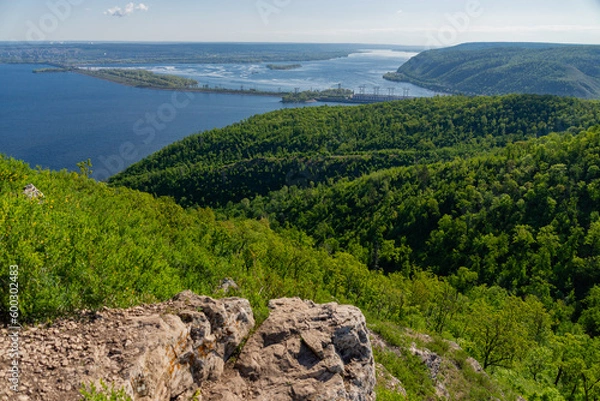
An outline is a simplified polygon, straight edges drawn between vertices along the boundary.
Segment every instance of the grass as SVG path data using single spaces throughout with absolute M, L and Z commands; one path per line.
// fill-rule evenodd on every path
M 102 380 L 100 380 L 100 388 L 97 388 L 94 383 L 90 383 L 89 386 L 82 385 L 80 392 L 82 396 L 84 401 L 133 401 L 130 396 L 126 394 L 124 389 L 116 390 L 113 385 L 109 388 L 107 384 Z

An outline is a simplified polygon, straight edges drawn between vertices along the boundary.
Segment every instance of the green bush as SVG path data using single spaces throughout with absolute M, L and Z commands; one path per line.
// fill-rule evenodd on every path
M 104 381 L 100 380 L 100 388 L 97 388 L 94 383 L 90 383 L 89 386 L 82 385 L 80 392 L 82 396 L 84 401 L 132 401 L 131 397 L 127 395 L 124 389 L 116 390 L 115 391 L 114 386 L 109 387 Z

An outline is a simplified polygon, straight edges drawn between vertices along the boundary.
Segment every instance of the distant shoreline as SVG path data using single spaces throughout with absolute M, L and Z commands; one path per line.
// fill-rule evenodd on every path
M 212 88 L 206 86 L 202 87 L 187 87 L 183 86 L 177 87 L 172 87 L 148 84 L 141 84 L 126 77 L 120 79 L 110 75 L 100 73 L 104 70 L 91 70 L 80 67 L 59 66 L 55 65 L 56 68 L 44 68 L 32 71 L 35 73 L 52 73 L 71 72 L 90 77 L 95 78 L 125 86 L 143 89 L 147 89 L 204 93 L 230 94 L 234 95 L 257 96 L 277 97 L 281 98 L 290 92 L 261 91 L 253 89 L 244 89 Z M 162 75 L 149 72 L 148 73 L 158 77 Z
M 475 93 L 467 93 L 452 89 L 446 86 L 440 85 L 425 81 L 420 80 L 416 78 L 411 77 L 406 74 L 400 74 L 396 72 L 390 72 L 383 75 L 383 79 L 387 81 L 394 82 L 406 82 L 419 87 L 442 94 L 459 95 L 474 96 L 479 95 Z
M 267 64 L 267 68 L 271 70 L 280 71 L 287 71 L 302 68 L 302 64 Z
M 287 92 L 278 92 L 260 91 L 251 89 L 245 90 L 238 89 L 216 88 L 199 87 L 191 88 L 173 88 L 154 86 L 140 86 L 133 83 L 124 82 L 109 78 L 109 77 L 97 75 L 81 69 L 75 69 L 73 72 L 83 75 L 126 86 L 142 89 L 148 89 L 172 91 L 206 93 L 232 94 L 241 95 L 267 96 L 274 97 L 281 97 Z
M 280 98 L 282 103 L 287 104 L 304 104 L 317 102 L 324 103 L 373 103 L 370 101 L 352 101 L 352 95 L 350 90 L 344 90 L 348 92 L 341 96 L 338 94 L 330 94 L 328 90 L 315 92 L 311 91 L 300 92 L 299 94 L 306 93 L 310 93 L 314 95 L 304 100 L 290 100 L 286 97 L 293 96 L 298 94 L 287 91 L 262 91 L 251 89 L 236 89 L 201 87 L 179 87 L 143 86 L 137 85 L 131 81 L 115 79 L 110 76 L 95 73 L 98 71 L 76 68 L 68 70 L 57 69 L 56 71 L 41 71 L 44 72 L 73 72 L 114 83 L 136 88 L 198 93 L 211 93 L 232 95 L 255 96 L 276 97 Z M 149 73 L 158 76 L 162 74 Z
M 65 66 L 55 65 L 55 67 L 35 69 L 32 73 L 56 73 L 71 72 L 134 88 L 199 93 L 209 93 L 233 95 L 276 97 L 280 98 L 282 103 L 293 104 L 303 104 L 317 102 L 323 103 L 358 104 L 364 104 L 413 99 L 413 97 L 405 96 L 355 94 L 352 90 L 340 88 L 336 89 L 297 92 L 283 91 L 262 91 L 254 89 L 234 89 L 215 87 L 210 87 L 206 85 L 200 86 L 196 80 L 175 75 L 159 74 L 143 69 L 103 68 L 92 69 L 88 67 Z

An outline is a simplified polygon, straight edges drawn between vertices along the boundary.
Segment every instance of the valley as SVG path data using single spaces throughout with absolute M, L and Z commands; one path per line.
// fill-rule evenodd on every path
M 557 62 L 572 62 L 592 77 L 594 47 L 519 45 L 504 52 L 491 42 L 412 54 L 414 48 L 386 45 L 226 44 L 43 44 L 35 49 L 14 44 L 0 46 L 0 104 L 0 264 L 2 336 L 0 370 L 20 373 L 0 395 L 8 400 L 20 385 L 24 399 L 143 400 L 258 400 L 264 397 L 292 400 L 338 397 L 343 400 L 414 401 L 418 400 L 591 401 L 600 398 L 600 103 L 593 91 L 581 92 L 561 75 L 549 75 L 539 59 L 522 75 L 565 91 L 546 95 L 508 74 L 497 82 L 508 94 L 481 96 L 491 90 L 490 65 L 515 56 L 519 62 L 564 52 Z M 400 65 L 389 88 L 390 100 L 372 105 L 337 105 L 353 93 L 380 96 L 383 69 Z M 148 6 L 108 10 L 122 20 Z M 469 94 L 440 96 L 404 81 L 447 92 Z M 459 75 L 471 77 L 471 88 L 455 80 Z M 402 100 L 392 100 L 397 88 L 404 88 Z M 476 77 L 488 77 L 485 92 Z M 203 93 L 217 86 L 223 93 Z

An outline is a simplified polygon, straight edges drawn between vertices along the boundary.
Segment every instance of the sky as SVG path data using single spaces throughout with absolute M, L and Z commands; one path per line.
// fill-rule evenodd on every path
M 494 41 L 515 41 L 600 44 L 600 0 L 145 0 L 134 2 L 123 0 L 0 0 L 0 41 L 22 40 L 69 41 L 237 42 L 373 43 L 438 47 L 467 42 Z

